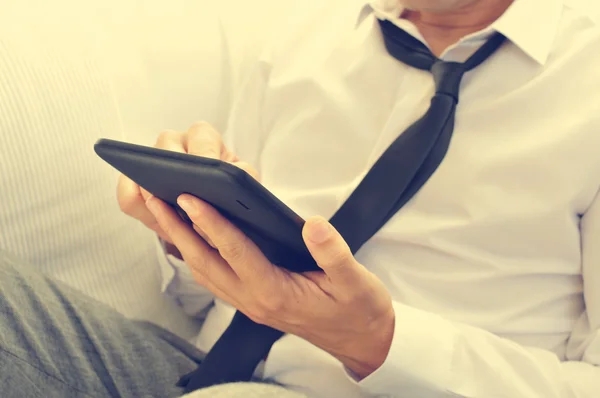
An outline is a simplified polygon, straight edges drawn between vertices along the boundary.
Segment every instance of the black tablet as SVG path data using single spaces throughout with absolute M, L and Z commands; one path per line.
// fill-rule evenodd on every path
M 251 176 L 240 168 L 223 161 L 153 148 L 107 139 L 100 139 L 94 146 L 95 151 L 101 158 L 142 187 L 175 208 L 186 221 L 191 222 L 176 203 L 178 197 L 185 192 L 209 203 L 247 235 L 262 251 L 271 262 L 294 272 L 302 272 L 320 270 L 305 245 L 302 236 L 303 219 L 294 212 Z

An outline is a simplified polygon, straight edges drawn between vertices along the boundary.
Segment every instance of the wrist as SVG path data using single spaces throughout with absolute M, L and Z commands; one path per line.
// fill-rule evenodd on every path
M 338 358 L 344 365 L 347 369 L 351 371 L 359 381 L 369 376 L 381 367 L 387 359 L 394 335 L 395 325 L 395 315 L 392 308 L 382 321 L 376 331 L 365 336 L 362 342 L 353 344 L 352 350 L 348 350 L 347 353 L 354 352 L 353 354 L 343 356 Z

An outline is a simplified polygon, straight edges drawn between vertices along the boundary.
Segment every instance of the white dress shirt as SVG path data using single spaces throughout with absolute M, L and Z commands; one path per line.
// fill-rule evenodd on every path
M 357 259 L 385 282 L 394 300 L 396 327 L 390 353 L 382 367 L 361 382 L 355 381 L 334 358 L 297 337 L 288 334 L 275 344 L 265 365 L 265 376 L 318 397 L 342 397 L 597 398 L 600 394 L 600 179 L 600 42 L 599 7 L 591 0 L 516 0 L 501 18 L 485 30 L 471 35 L 444 51 L 443 60 L 465 61 L 494 30 L 503 33 L 509 40 L 494 56 L 465 76 L 462 84 L 453 139 L 445 161 L 418 194 L 358 252 Z M 396 1 L 373 3 L 343 0 L 323 2 L 309 17 L 290 22 L 260 61 L 232 110 L 226 141 L 241 158 L 259 168 L 264 185 L 302 216 L 332 216 L 391 142 L 427 109 L 435 87 L 430 73 L 405 66 L 386 54 L 376 18 L 387 18 L 422 41 L 416 28 L 400 16 Z M 228 324 L 234 309 L 218 300 L 200 333 L 197 345 L 208 350 Z M 176 282 L 181 264 L 171 260 Z

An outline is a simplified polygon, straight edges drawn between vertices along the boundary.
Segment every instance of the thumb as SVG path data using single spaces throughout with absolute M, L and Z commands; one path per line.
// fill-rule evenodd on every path
M 356 261 L 347 244 L 342 237 L 332 225 L 322 217 L 313 217 L 306 221 L 303 230 L 303 237 L 308 249 L 318 265 L 334 283 L 344 284 L 348 286 L 356 286 L 362 278 L 364 267 Z

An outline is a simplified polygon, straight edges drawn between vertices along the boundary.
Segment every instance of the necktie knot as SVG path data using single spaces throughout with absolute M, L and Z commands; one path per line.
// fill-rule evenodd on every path
M 458 97 L 461 80 L 466 70 L 463 64 L 454 62 L 447 62 L 440 60 L 434 62 L 431 68 L 431 72 L 434 78 L 436 89 L 436 94 L 441 95 L 447 95 L 453 98 L 456 104 L 458 101 Z
M 403 63 L 418 69 L 430 71 L 434 78 L 437 95 L 445 95 L 454 99 L 454 103 L 458 104 L 459 90 L 462 77 L 464 73 L 478 66 L 487 59 L 501 46 L 505 39 L 502 34 L 496 33 L 468 59 L 464 63 L 446 62 L 437 58 L 425 44 L 387 20 L 379 20 L 386 48 L 392 56 Z

